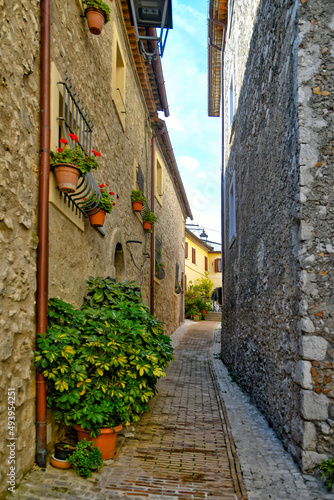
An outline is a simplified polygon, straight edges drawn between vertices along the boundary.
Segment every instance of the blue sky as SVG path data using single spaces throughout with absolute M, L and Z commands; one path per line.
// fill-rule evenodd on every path
M 167 126 L 177 162 L 190 204 L 194 218 L 193 222 L 205 227 L 210 240 L 220 242 L 220 172 L 221 162 L 220 119 L 208 116 L 207 37 L 207 2 L 202 0 L 187 1 L 179 0 L 172 0 L 173 18 L 173 29 L 169 31 L 164 55 L 162 60 L 163 71 L 170 112 L 170 117 L 166 119 Z

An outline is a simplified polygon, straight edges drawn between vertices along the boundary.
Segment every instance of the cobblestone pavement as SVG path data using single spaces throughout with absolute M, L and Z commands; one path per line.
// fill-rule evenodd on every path
M 13 496 L 19 499 L 31 500 L 64 498 L 72 500 L 89 498 L 93 500 L 116 499 L 130 500 L 157 499 L 172 500 L 185 499 L 247 500 L 229 425 L 224 419 L 224 410 L 217 391 L 217 384 L 213 384 L 210 347 L 217 324 L 208 322 L 195 323 L 191 322 L 183 335 L 179 332 L 175 337 L 179 342 L 175 352 L 175 360 L 169 367 L 166 377 L 158 382 L 159 393 L 151 402 L 151 412 L 144 415 L 136 427 L 135 437 L 121 440 L 122 447 L 113 463 L 103 467 L 101 471 L 89 480 L 80 479 L 72 470 L 60 471 L 49 466 L 45 472 L 36 470 L 27 475 Z
M 249 397 L 241 391 L 236 383 L 232 382 L 224 365 L 217 357 L 221 350 L 220 339 L 220 326 L 215 331 L 215 340 L 213 348 L 213 363 L 216 377 L 216 381 L 219 385 L 230 424 L 249 500 L 315 500 L 334 499 L 334 493 L 328 494 L 320 479 L 309 475 L 302 474 L 290 456 L 285 450 L 265 419 L 256 407 L 250 403 Z

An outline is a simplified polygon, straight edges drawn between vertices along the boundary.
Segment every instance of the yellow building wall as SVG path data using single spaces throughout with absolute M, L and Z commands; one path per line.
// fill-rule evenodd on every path
M 209 262 L 209 279 L 213 282 L 215 287 L 217 288 L 221 288 L 222 286 L 222 272 L 216 272 L 215 269 L 215 260 L 217 259 L 221 259 L 221 252 L 214 252 L 208 254 Z
M 199 244 L 186 236 L 185 240 L 188 245 L 188 256 L 185 260 L 185 273 L 187 281 L 187 288 L 191 284 L 195 284 L 196 280 L 200 279 L 205 276 L 205 257 L 209 258 L 208 259 L 208 267 L 209 279 L 213 282 L 215 287 L 220 288 L 222 287 L 222 272 L 215 272 L 215 260 L 219 258 L 221 259 L 221 252 L 210 252 L 206 250 Z M 192 263 L 192 248 L 194 248 L 196 252 L 196 263 Z

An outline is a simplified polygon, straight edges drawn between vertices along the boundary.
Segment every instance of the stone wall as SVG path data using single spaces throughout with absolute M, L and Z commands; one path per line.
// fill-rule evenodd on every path
M 230 36 L 227 40 L 225 58 L 225 109 L 229 109 L 230 76 L 234 66 L 236 109 L 232 131 L 227 125 L 229 116 L 225 115 L 225 151 L 226 263 L 224 293 L 222 355 L 230 370 L 235 372 L 238 382 L 249 392 L 292 454 L 297 459 L 301 457 L 301 440 L 303 425 L 299 410 L 300 390 L 293 380 L 294 369 L 299 359 L 299 347 L 300 333 L 297 326 L 301 296 L 300 284 L 300 247 L 298 237 L 300 225 L 298 107 L 296 87 L 298 39 L 296 2 L 288 0 L 274 2 L 266 0 L 256 1 L 234 2 L 233 22 Z M 229 244 L 229 189 L 235 171 L 236 239 Z
M 39 2 L 35 0 L 26 0 L 19 6 L 8 0 L 0 0 L 0 152 L 0 326 L 1 330 L 0 347 L 0 427 L 1 431 L 0 450 L 0 493 L 9 486 L 10 465 L 15 467 L 16 478 L 20 479 L 33 464 L 35 448 L 35 372 L 32 358 L 35 338 L 36 249 L 38 244 L 37 233 L 37 185 L 38 181 L 39 147 Z M 10 450 L 7 439 L 10 435 L 8 428 L 8 405 L 7 396 L 9 388 L 14 388 L 16 393 L 15 420 L 15 434 L 17 438 L 15 449 L 15 464 L 8 464 Z M 29 51 L 24 49 L 29 44 Z
M 226 263 L 223 320 L 223 359 L 236 374 L 238 380 L 252 396 L 294 458 L 306 469 L 333 455 L 332 437 L 334 426 L 332 366 L 333 356 L 333 225 L 333 82 L 329 75 L 333 68 L 333 41 L 334 15 L 332 2 L 311 0 L 271 2 L 267 0 L 253 1 L 234 3 L 233 23 L 230 37 L 227 41 L 225 59 L 225 108 L 229 109 L 230 76 L 234 64 L 235 89 L 237 107 L 233 127 L 225 129 L 225 149 Z M 229 189 L 235 171 L 236 239 L 229 243 L 228 223 L 230 215 Z M 225 114 L 225 125 L 230 117 Z
M 150 128 L 149 116 L 136 74 L 133 68 L 118 1 L 112 3 L 111 21 L 99 36 L 90 35 L 79 1 L 66 2 L 54 0 L 52 4 L 51 59 L 63 79 L 67 71 L 94 123 L 93 136 L 93 148 L 101 152 L 100 167 L 93 175 L 98 183 L 107 182 L 114 193 L 116 206 L 107 219 L 105 237 L 86 222 L 83 231 L 50 202 L 49 231 L 49 297 L 58 297 L 77 306 L 81 306 L 86 290 L 86 281 L 89 276 L 112 276 L 118 280 L 127 279 L 141 284 L 144 301 L 149 303 L 149 259 L 143 254 L 150 251 L 150 235 L 143 231 L 141 218 L 133 212 L 130 197 L 131 190 L 134 186 L 134 162 L 140 165 L 145 177 L 145 195 L 150 194 L 150 148 L 152 132 Z M 35 346 L 36 321 L 35 314 L 36 270 L 39 152 L 39 99 L 40 3 L 35 0 L 23 0 L 14 6 L 10 0 L 0 0 L 1 35 L 0 54 L 0 143 L 1 147 L 0 196 L 0 253 L 1 257 L 0 280 L 0 319 L 2 333 L 0 343 L 1 379 L 0 426 L 2 434 L 0 445 L 0 495 L 7 488 L 6 481 L 8 451 L 6 447 L 7 413 L 7 388 L 16 388 L 16 476 L 17 482 L 33 464 L 35 455 L 35 372 L 33 362 L 33 350 Z M 156 285 L 156 315 L 166 322 L 166 333 L 170 334 L 179 325 L 180 303 L 173 294 L 175 259 L 182 263 L 183 252 L 182 239 L 184 219 L 172 182 L 167 173 L 163 209 L 158 215 L 157 230 L 164 235 L 166 259 L 173 263 L 162 285 Z M 122 124 L 112 99 L 111 85 L 115 29 L 123 53 L 126 70 L 126 103 L 125 128 Z M 49 451 L 58 429 L 48 414 Z M 129 240 L 140 240 L 142 244 L 125 244 Z M 131 253 L 139 270 L 134 266 L 128 248 Z
M 333 189 L 334 179 L 333 131 L 334 127 L 334 86 L 333 82 L 334 60 L 334 10 L 332 1 L 309 0 L 300 4 L 298 15 L 299 40 L 298 59 L 298 79 L 300 142 L 301 246 L 302 264 L 301 279 L 302 299 L 300 309 L 301 318 L 299 327 L 303 335 L 300 347 L 301 360 L 298 365 L 299 378 L 297 380 L 301 387 L 301 412 L 306 425 L 303 442 L 303 465 L 307 467 L 320 461 L 324 456 L 332 457 L 334 452 L 333 436 L 334 426 L 334 378 L 333 374 L 334 352 L 334 302 L 333 293 L 334 281 L 333 268 L 334 246 L 334 222 L 333 217 L 334 195 Z

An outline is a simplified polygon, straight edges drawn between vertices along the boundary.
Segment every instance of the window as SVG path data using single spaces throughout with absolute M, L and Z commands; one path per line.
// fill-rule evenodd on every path
M 163 188 L 163 171 L 162 162 L 160 158 L 156 157 L 155 172 L 155 196 L 160 204 L 161 206 L 162 204 Z
M 192 263 L 195 264 L 196 264 L 196 249 L 192 247 Z
M 125 92 L 126 86 L 126 70 L 122 51 L 119 39 L 117 33 L 115 23 L 113 24 L 114 40 L 113 38 L 112 66 L 112 98 L 115 105 L 118 116 L 124 131 L 125 128 L 126 100 Z
M 219 259 L 215 259 L 215 272 L 218 273 L 218 272 L 222 272 L 221 263 L 221 258 L 217 258 Z
M 235 172 L 234 170 L 232 177 L 232 178 L 229 189 L 229 241 L 230 245 L 232 244 L 236 236 L 236 209 L 235 188 Z
M 205 271 L 208 271 L 208 258 L 206 255 L 204 258 L 204 265 Z
M 185 258 L 188 259 L 188 242 L 185 242 Z

